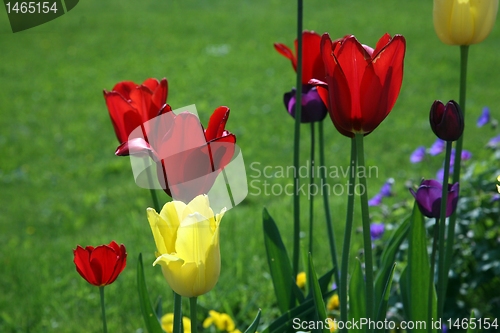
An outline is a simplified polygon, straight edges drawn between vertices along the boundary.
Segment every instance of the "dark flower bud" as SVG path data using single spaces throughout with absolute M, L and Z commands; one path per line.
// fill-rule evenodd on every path
M 451 100 L 445 105 L 440 101 L 436 99 L 431 108 L 429 117 L 431 128 L 437 137 L 445 141 L 455 141 L 459 139 L 463 132 L 464 128 L 464 120 L 462 112 L 457 102 Z
M 415 193 L 414 189 L 410 189 L 411 194 L 413 195 L 419 207 L 422 214 L 430 218 L 439 218 L 441 210 L 442 184 L 435 180 L 423 180 Z M 446 208 L 446 217 L 448 217 L 455 211 L 458 202 L 459 188 L 459 183 L 448 184 L 448 192 Z

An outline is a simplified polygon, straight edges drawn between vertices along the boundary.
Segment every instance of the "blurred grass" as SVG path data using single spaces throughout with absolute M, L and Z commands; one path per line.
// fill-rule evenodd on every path
M 292 182 L 287 178 L 264 179 L 249 167 L 285 167 L 291 164 L 293 119 L 285 114 L 281 95 L 294 85 L 294 73 L 289 62 L 272 50 L 274 41 L 291 45 L 295 35 L 295 2 L 279 0 L 230 1 L 154 1 L 126 2 L 111 0 L 106 2 L 82 1 L 69 13 L 44 25 L 12 35 L 5 13 L 0 15 L 0 200 L 0 332 L 95 332 L 100 330 L 99 293 L 79 277 L 74 268 L 72 250 L 77 245 L 96 245 L 115 240 L 126 245 L 129 255 L 128 266 L 116 282 L 107 288 L 108 325 L 111 332 L 133 332 L 142 327 L 135 283 L 137 255 L 143 252 L 151 296 L 162 295 L 165 311 L 172 309 L 169 289 L 158 268 L 148 267 L 153 260 L 154 245 L 144 211 L 151 204 L 149 192 L 134 185 L 128 159 L 113 156 L 117 144 L 102 95 L 102 89 L 111 89 L 116 82 L 126 80 L 140 82 L 149 77 L 168 77 L 170 90 L 168 101 L 174 108 L 196 103 L 203 124 L 218 105 L 227 105 L 232 109 L 227 128 L 236 134 L 245 160 L 248 178 L 284 185 Z M 304 27 L 321 33 L 327 30 L 333 38 L 353 33 L 363 43 L 374 45 L 383 33 L 401 33 L 408 39 L 404 81 L 399 99 L 392 113 L 366 141 L 366 164 L 378 167 L 378 177 L 369 178 L 369 195 L 374 195 L 387 178 L 395 177 L 397 201 L 408 197 L 404 183 L 407 179 L 432 178 L 440 164 L 439 158 L 417 166 L 409 164 L 409 155 L 417 145 L 430 146 L 435 139 L 428 127 L 428 110 L 435 99 L 457 99 L 459 50 L 441 43 L 432 31 L 432 1 L 389 0 L 379 1 L 329 1 L 311 0 L 306 2 Z M 263 245 L 261 214 L 264 205 L 278 222 L 287 246 L 291 244 L 292 199 L 284 195 L 254 195 L 250 194 L 242 204 L 225 215 L 221 232 L 222 274 L 216 289 L 199 299 L 203 308 L 227 312 L 235 317 L 241 330 L 247 326 L 259 307 L 263 309 L 263 322 L 268 323 L 277 313 Z M 470 56 L 465 148 L 479 156 L 490 135 L 473 125 L 483 106 L 490 106 L 493 115 L 498 117 L 497 96 L 498 76 L 494 75 L 500 44 L 500 32 L 498 26 L 484 43 L 471 47 Z M 326 118 L 327 165 L 347 168 L 349 140 L 340 136 Z M 316 267 L 320 274 L 329 267 L 327 250 L 321 201 L 316 201 Z M 342 239 L 345 197 L 331 197 L 331 204 L 339 247 Z M 303 165 L 308 157 L 308 126 L 303 126 Z M 302 199 L 303 230 L 307 228 L 307 201 Z M 353 253 L 360 249 L 360 236 L 354 235 Z M 330 179 L 331 184 L 345 183 L 347 179 Z

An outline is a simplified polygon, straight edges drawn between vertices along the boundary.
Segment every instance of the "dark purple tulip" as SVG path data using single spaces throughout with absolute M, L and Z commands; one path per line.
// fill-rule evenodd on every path
M 423 180 L 415 193 L 414 189 L 410 189 L 411 194 L 413 195 L 417 203 L 422 214 L 430 218 L 440 218 L 440 210 L 442 191 L 442 184 L 435 180 Z M 459 184 L 457 183 L 452 185 L 448 184 L 448 192 L 446 210 L 446 217 L 449 217 L 455 210 L 458 202 Z
M 480 116 L 477 121 L 477 127 L 481 127 L 489 123 L 491 119 L 490 112 L 488 107 L 484 107 Z
M 445 150 L 445 141 L 442 140 L 438 138 L 436 140 L 430 148 L 429 150 L 429 154 L 433 156 L 435 156 L 441 153 Z
M 425 156 L 425 154 L 426 148 L 423 146 L 419 146 L 421 147 L 416 148 L 414 152 L 411 154 L 410 158 L 410 162 L 413 163 L 417 163 L 422 162 Z
M 385 225 L 382 223 L 372 223 L 370 226 L 370 231 L 371 239 L 374 240 L 379 239 L 381 238 L 383 234 L 385 229 Z
M 326 106 L 323 103 L 317 91 L 317 88 L 311 85 L 306 84 L 302 86 L 302 98 L 301 105 L 302 103 L 301 122 L 304 123 L 309 123 L 318 121 L 322 121 L 326 116 L 328 111 Z M 293 117 L 295 117 L 296 91 L 294 87 L 291 92 L 284 93 L 284 103 L 287 110 L 289 114 Z
M 381 204 L 383 196 L 379 193 L 378 192 L 375 196 L 368 201 L 368 205 L 371 206 L 377 206 Z
M 451 100 L 445 105 L 440 101 L 436 99 L 431 108 L 429 117 L 431 128 L 437 137 L 445 141 L 456 141 L 462 135 L 464 128 L 464 121 L 462 112 L 457 102 Z
M 500 135 L 494 137 L 487 143 L 487 147 L 494 148 L 496 148 L 500 146 Z

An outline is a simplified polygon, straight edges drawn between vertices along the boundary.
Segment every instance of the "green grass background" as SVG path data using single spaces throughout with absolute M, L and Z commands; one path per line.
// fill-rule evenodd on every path
M 124 79 L 140 82 L 149 77 L 169 78 L 168 103 L 175 108 L 196 103 L 203 124 L 218 105 L 227 105 L 232 109 L 227 128 L 236 134 L 247 166 L 247 176 L 257 175 L 248 167 L 254 162 L 273 167 L 292 165 L 293 119 L 287 115 L 282 104 L 282 94 L 294 85 L 294 73 L 289 62 L 272 49 L 274 41 L 291 45 L 295 37 L 295 2 L 280 0 L 216 1 L 96 1 L 82 0 L 71 12 L 44 25 L 16 34 L 11 33 L 5 11 L 0 19 L 0 332 L 98 332 L 101 326 L 98 290 L 81 279 L 74 267 L 72 250 L 78 245 L 98 245 L 115 240 L 126 245 L 129 255 L 127 268 L 113 285 L 106 288 L 109 332 L 139 332 L 143 326 L 136 289 L 137 254 L 143 253 L 151 297 L 162 295 L 165 311 L 173 309 L 171 295 L 158 267 L 151 268 L 155 247 L 144 210 L 152 203 L 148 192 L 134 184 L 128 159 L 113 156 L 117 144 L 101 91 Z M 373 196 L 388 177 L 395 177 L 396 200 L 409 199 L 405 181 L 433 177 L 441 162 L 437 157 L 426 164 L 410 165 L 409 154 L 419 145 L 431 146 L 435 139 L 428 125 L 428 110 L 434 100 L 458 99 L 459 48 L 443 45 L 434 34 L 432 23 L 432 1 L 400 0 L 305 1 L 304 28 L 322 33 L 326 31 L 334 38 L 354 33 L 363 44 L 374 45 L 384 32 L 403 34 L 407 40 L 404 81 L 399 99 L 392 112 L 376 131 L 365 139 L 367 164 L 378 168 L 378 177 L 369 178 L 369 195 Z M 291 252 L 292 225 L 292 197 L 249 195 L 243 203 L 224 215 L 221 233 L 222 271 L 218 286 L 199 300 L 203 312 L 212 309 L 231 313 L 242 332 L 261 307 L 264 327 L 278 314 L 264 250 L 261 216 L 263 207 L 267 207 L 278 223 L 285 241 Z M 471 47 L 470 57 L 465 149 L 473 151 L 475 159 L 484 155 L 482 148 L 492 134 L 473 125 L 482 108 L 487 105 L 498 117 L 498 56 L 500 49 L 500 30 L 498 25 L 485 42 Z M 338 134 L 327 117 L 325 121 L 327 166 L 348 167 L 349 140 Z M 320 275 L 330 267 L 321 201 L 316 199 L 315 260 Z M 330 197 L 337 243 L 341 244 L 346 197 Z M 303 126 L 302 165 L 307 159 L 309 128 Z M 302 230 L 307 230 L 307 202 L 302 199 Z M 291 178 L 267 179 L 272 184 L 287 185 Z M 360 235 L 354 234 L 353 254 L 361 247 Z M 331 183 L 346 183 L 347 179 L 330 179 Z

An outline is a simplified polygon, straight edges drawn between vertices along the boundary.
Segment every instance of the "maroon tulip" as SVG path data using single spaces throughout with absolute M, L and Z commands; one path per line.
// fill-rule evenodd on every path
M 439 218 L 441 210 L 442 184 L 435 180 L 422 180 L 422 181 L 416 192 L 412 189 L 409 190 L 416 200 L 417 203 L 422 214 L 430 218 Z M 449 217 L 455 210 L 457 205 L 459 192 L 459 183 L 452 184 L 454 185 L 448 184 L 448 192 L 446 210 L 446 217 Z
M 445 105 L 440 101 L 436 99 L 431 108 L 429 118 L 431 127 L 436 136 L 441 139 L 447 141 L 455 141 L 459 139 L 463 132 L 464 128 L 464 118 L 458 103 L 452 100 L 451 100 Z
M 123 144 L 117 151 L 116 155 L 150 155 L 157 164 L 157 175 L 161 186 L 167 194 L 176 200 L 188 202 L 198 195 L 208 193 L 222 169 L 231 161 L 234 153 L 236 136 L 225 129 L 225 125 L 229 116 L 229 108 L 222 106 L 215 110 L 210 118 L 208 127 L 204 130 L 197 116 L 188 112 L 183 112 L 177 115 L 172 112 L 167 112 L 144 125 L 151 130 L 143 137 L 139 136 Z
M 130 81 L 124 81 L 116 84 L 111 92 L 104 90 L 104 95 L 106 103 L 114 128 L 118 141 L 122 144 L 128 140 L 129 136 L 133 130 L 149 120 L 159 115 L 166 102 L 168 93 L 168 82 L 164 77 L 161 81 L 151 78 L 146 80 L 140 85 Z
M 84 248 L 78 245 L 74 251 L 74 263 L 78 272 L 86 281 L 95 286 L 101 287 L 113 283 L 126 266 L 126 259 L 127 255 L 126 250 L 123 244 L 119 245 L 113 240 L 109 245 L 101 245 L 94 248 L 93 246 L 88 246 Z

